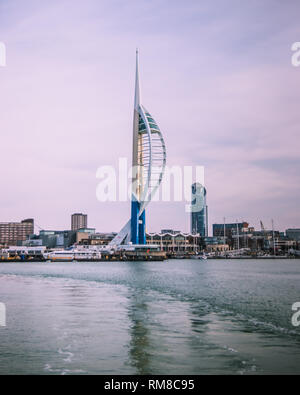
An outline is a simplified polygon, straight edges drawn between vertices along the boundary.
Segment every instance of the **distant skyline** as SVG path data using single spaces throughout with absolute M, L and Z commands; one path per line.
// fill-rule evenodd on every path
M 0 0 L 0 41 L 6 45 L 6 67 L 0 67 L 0 119 L 1 147 L 0 164 L 1 172 L 0 221 L 19 221 L 25 218 L 34 218 L 38 226 L 47 229 L 69 229 L 71 213 L 83 212 L 89 215 L 89 226 L 101 231 L 119 231 L 130 215 L 130 203 L 99 203 L 96 198 L 96 170 L 103 165 L 117 165 L 120 157 L 131 159 L 135 66 L 135 49 L 140 48 L 140 77 L 143 102 L 160 126 L 167 146 L 167 165 L 204 165 L 210 235 L 212 223 L 232 222 L 245 220 L 258 229 L 260 219 L 269 230 L 274 217 L 275 229 L 300 228 L 300 172 L 300 90 L 300 67 L 291 66 L 291 45 L 300 39 L 299 15 L 300 3 L 295 1 L 257 0 L 246 2 L 235 0 L 222 1 L 106 0 L 54 0 L 47 2 L 35 0 Z M 152 202 L 147 211 L 146 225 L 149 232 L 172 228 L 188 232 L 190 228 L 190 216 L 185 210 L 185 203 Z

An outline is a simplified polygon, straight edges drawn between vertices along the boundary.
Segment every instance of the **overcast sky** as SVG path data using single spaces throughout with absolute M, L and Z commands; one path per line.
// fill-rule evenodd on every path
M 72 212 L 83 212 L 89 215 L 89 225 L 100 231 L 118 231 L 129 217 L 129 203 L 102 203 L 96 200 L 96 172 L 99 165 L 117 165 L 119 157 L 131 158 L 135 60 L 135 48 L 139 47 L 142 101 L 160 126 L 166 142 L 169 165 L 204 165 L 210 223 L 226 221 L 247 220 L 256 227 L 261 219 L 269 229 L 273 217 L 277 228 L 300 227 L 300 137 L 300 69 L 291 65 L 291 45 L 300 39 L 300 2 L 296 0 L 218 0 L 42 0 L 0 0 L 0 40 L 7 46 L 7 67 L 0 67 L 0 174 L 1 178 L 0 221 L 17 221 L 31 216 L 42 229 L 69 229 Z M 157 202 L 150 205 L 147 211 L 147 231 L 159 231 L 162 227 L 189 231 L 189 216 L 185 211 L 186 202 L 178 203 Z

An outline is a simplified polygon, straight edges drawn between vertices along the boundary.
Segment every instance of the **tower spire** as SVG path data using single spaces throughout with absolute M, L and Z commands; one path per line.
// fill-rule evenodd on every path
M 138 49 L 136 49 L 136 74 L 135 91 L 135 99 L 134 106 L 137 111 L 140 104 L 140 94 L 139 77 L 139 61 L 138 57 L 139 53 L 138 54 Z

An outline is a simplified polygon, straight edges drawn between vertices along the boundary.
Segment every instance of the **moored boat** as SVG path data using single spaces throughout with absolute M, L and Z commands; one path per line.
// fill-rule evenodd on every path
M 207 260 L 207 256 L 203 254 L 195 254 L 197 255 L 193 255 L 189 258 L 194 259 L 203 260 Z
M 49 254 L 49 260 L 52 262 L 70 262 L 74 260 L 74 252 L 72 251 L 54 251 Z

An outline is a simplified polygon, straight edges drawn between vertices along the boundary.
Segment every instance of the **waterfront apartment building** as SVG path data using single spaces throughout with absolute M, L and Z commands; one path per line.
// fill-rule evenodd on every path
M 47 230 L 41 230 L 38 235 L 32 235 L 25 241 L 22 244 L 27 247 L 32 246 L 43 246 L 47 248 L 67 248 L 73 245 L 76 241 L 76 231 L 67 230 L 63 231 Z
M 287 229 L 286 231 L 286 235 L 289 239 L 297 241 L 300 241 L 300 228 L 297 228 L 293 229 Z
M 76 213 L 71 216 L 71 229 L 72 231 L 76 231 L 80 229 L 87 228 L 87 215 L 80 213 Z
M 222 237 L 216 237 L 212 236 L 214 237 L 205 237 L 204 240 L 205 250 L 209 253 L 213 252 L 215 253 L 228 251 L 229 250 L 229 246 L 228 244 L 224 244 L 224 238 Z
M 79 244 L 89 244 L 89 241 L 90 237 L 96 233 L 96 229 L 94 228 L 80 228 L 76 233 L 76 243 Z
M 241 234 L 248 231 L 249 225 L 247 222 L 243 222 L 239 223 L 233 223 L 213 224 L 213 236 L 218 237 L 225 237 L 231 239 L 237 232 L 238 230 L 239 234 Z
M 160 250 L 171 253 L 177 253 L 181 252 L 192 253 L 198 252 L 203 249 L 202 239 L 199 234 L 189 234 L 181 232 L 175 233 L 172 229 L 170 233 L 165 232 L 157 233 L 147 233 L 146 236 L 147 244 L 160 246 Z
M 191 234 L 200 234 L 201 237 L 205 237 L 208 236 L 208 208 L 206 202 L 206 188 L 199 183 L 194 183 L 192 186 L 192 190 L 191 213 Z
M 26 219 L 20 222 L 4 222 L 0 223 L 0 246 L 12 246 L 21 245 L 28 237 L 34 233 L 34 219 Z

